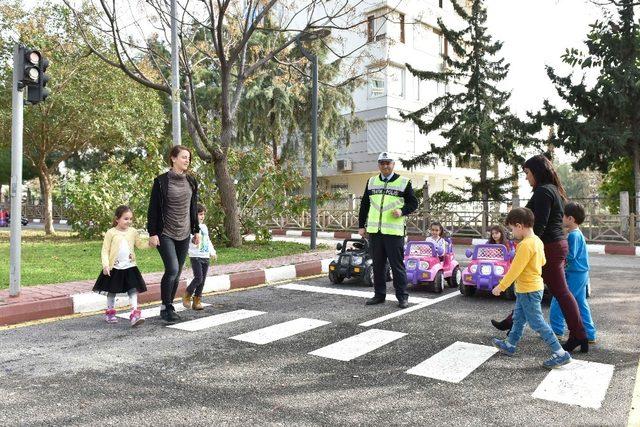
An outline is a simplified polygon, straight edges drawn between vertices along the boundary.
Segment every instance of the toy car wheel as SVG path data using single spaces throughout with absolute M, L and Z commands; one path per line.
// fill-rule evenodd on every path
M 438 271 L 434 279 L 433 283 L 434 291 L 437 293 L 442 293 L 444 289 L 444 276 L 442 271 Z
M 465 296 L 472 296 L 475 294 L 476 288 L 475 286 L 471 286 L 465 285 L 461 282 L 458 287 L 461 294 Z
M 368 265 L 365 270 L 363 279 L 365 283 L 369 286 L 373 286 L 374 282 L 374 272 L 373 265 Z
M 329 273 L 329 279 L 332 284 L 339 284 L 343 282 L 344 278 L 336 274 L 335 272 L 331 271 Z
M 457 288 L 462 282 L 462 275 L 461 270 L 459 266 L 456 266 L 453 270 L 451 276 L 448 280 L 449 287 L 453 288 Z

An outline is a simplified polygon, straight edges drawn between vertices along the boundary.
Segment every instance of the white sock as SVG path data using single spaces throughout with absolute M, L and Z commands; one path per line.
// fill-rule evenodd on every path
M 107 296 L 107 309 L 109 309 L 109 310 L 113 309 L 115 305 L 115 301 L 116 295 L 115 293 L 108 293 Z
M 130 305 L 132 310 L 136 310 L 138 305 L 137 300 L 137 292 L 136 290 L 132 290 L 128 292 Z

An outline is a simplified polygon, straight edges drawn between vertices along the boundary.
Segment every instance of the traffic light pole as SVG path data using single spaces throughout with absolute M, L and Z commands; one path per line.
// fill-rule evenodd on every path
M 20 53 L 19 45 L 17 42 L 14 53 L 13 79 L 12 92 L 12 122 L 11 171 L 11 196 L 10 249 L 10 279 L 9 296 L 18 296 L 20 292 L 21 276 L 21 254 L 22 182 L 23 128 L 23 90 L 18 90 L 18 84 L 20 80 L 22 70 L 18 68 L 20 63 L 19 59 Z

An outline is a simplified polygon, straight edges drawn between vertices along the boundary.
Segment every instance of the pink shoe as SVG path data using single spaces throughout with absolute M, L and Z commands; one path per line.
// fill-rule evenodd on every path
M 105 320 L 107 323 L 114 324 L 118 322 L 116 315 L 116 310 L 114 309 L 108 309 L 106 310 L 105 311 Z
M 144 323 L 145 319 L 141 316 L 141 312 L 138 308 L 134 310 L 133 309 L 130 315 L 130 322 L 132 327 L 135 327 L 140 325 Z

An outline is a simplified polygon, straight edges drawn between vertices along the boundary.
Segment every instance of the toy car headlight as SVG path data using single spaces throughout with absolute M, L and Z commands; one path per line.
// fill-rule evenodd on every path
M 495 266 L 494 269 L 495 274 L 500 275 L 504 275 L 505 271 L 504 267 L 502 266 Z
M 426 261 L 420 261 L 419 266 L 420 269 L 423 270 L 428 270 L 429 268 L 429 263 Z
M 480 274 L 483 275 L 490 275 L 491 273 L 491 266 L 487 265 L 483 265 L 482 267 L 481 265 Z
M 418 261 L 411 259 L 407 261 L 407 268 L 409 268 L 414 269 L 416 266 Z
M 351 259 L 351 263 L 353 266 L 357 266 L 361 264 L 363 260 L 363 257 L 361 256 L 353 256 Z
M 340 256 L 339 258 L 339 256 L 335 256 L 334 259 L 334 260 L 337 264 L 339 261 Z
M 365 263 L 367 266 L 372 264 L 373 262 L 373 260 L 371 259 L 369 259 L 365 261 Z
M 470 271 L 472 274 L 476 273 L 478 265 L 474 264 L 470 266 Z

